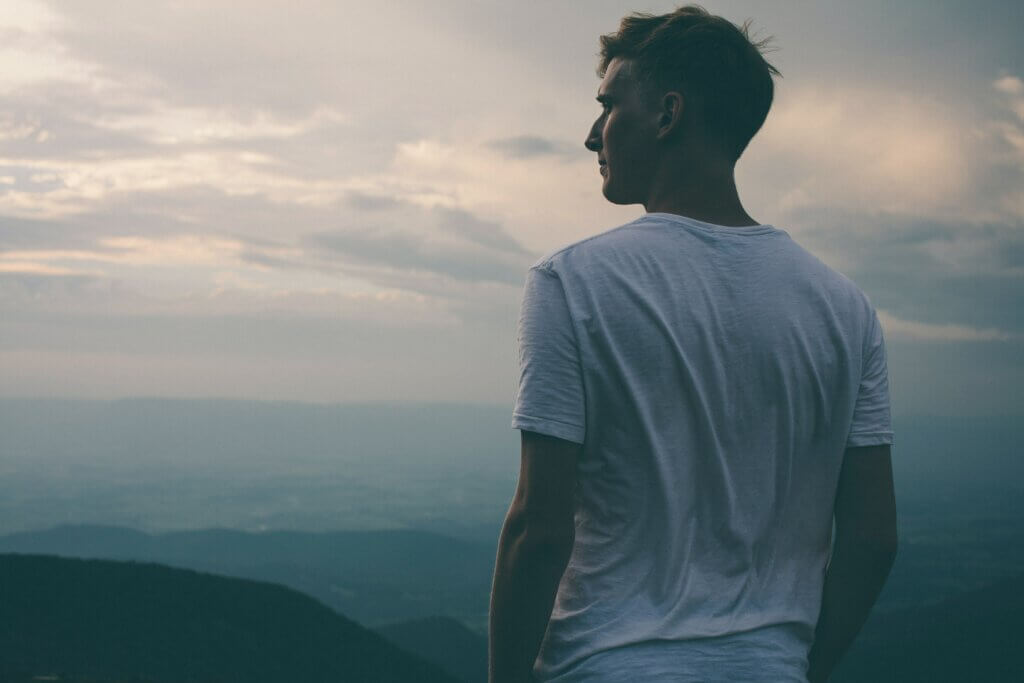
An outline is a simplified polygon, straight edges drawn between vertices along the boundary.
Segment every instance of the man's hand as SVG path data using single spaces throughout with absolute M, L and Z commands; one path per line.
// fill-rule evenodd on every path
M 582 448 L 580 444 L 527 431 L 521 431 L 521 468 L 518 485 L 500 536 L 491 600 L 489 632 L 489 683 L 524 683 L 532 680 L 532 669 L 550 617 L 558 587 L 572 550 L 574 539 L 574 493 L 576 482 L 576 464 Z

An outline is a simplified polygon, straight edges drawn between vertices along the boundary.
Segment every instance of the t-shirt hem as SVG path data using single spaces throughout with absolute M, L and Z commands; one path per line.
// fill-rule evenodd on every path
M 805 680 L 807 657 L 813 641 L 813 627 L 800 621 L 772 623 L 714 635 L 697 635 L 690 637 L 677 637 L 666 634 L 654 634 L 649 638 L 597 647 L 591 651 L 577 653 L 562 663 L 540 662 L 534 668 L 535 680 L 556 683 L 571 683 L 602 680 L 627 680 L 622 671 L 638 667 L 642 670 L 670 668 L 673 660 L 686 659 L 690 671 L 677 670 L 679 683 L 695 681 L 749 680 L 724 675 L 717 677 L 709 675 L 721 662 L 715 660 L 728 657 L 732 663 L 742 665 L 741 659 L 748 658 L 750 667 L 760 666 L 775 681 Z M 752 647 L 763 651 L 755 655 L 743 652 Z M 764 659 L 768 650 L 774 651 L 774 658 Z M 740 651 L 736 645 L 744 645 Z
M 512 428 L 534 432 L 574 442 L 580 444 L 584 443 L 585 429 L 581 426 L 546 418 L 539 418 L 518 413 L 513 414 Z
M 863 433 L 850 434 L 847 440 L 846 447 L 859 447 L 879 445 L 889 445 L 893 444 L 894 432 L 861 432 Z

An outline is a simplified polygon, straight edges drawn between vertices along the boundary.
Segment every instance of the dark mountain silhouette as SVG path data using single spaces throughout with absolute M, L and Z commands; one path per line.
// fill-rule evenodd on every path
M 830 683 L 946 683 L 984 683 L 1024 681 L 1024 658 L 1020 655 L 1024 640 L 1024 574 L 1017 577 L 996 582 L 983 588 L 966 592 L 935 605 L 905 609 L 885 614 L 873 614 L 861 635 L 830 679 Z
M 457 683 L 455 679 L 432 664 L 403 651 L 379 635 L 365 629 L 305 595 L 280 586 L 146 564 L 26 555 L 0 555 L 0 679 L 7 681 L 31 680 L 33 676 L 60 676 L 60 680 L 121 681 L 212 681 L 248 683 L 291 681 L 416 682 Z
M 486 617 L 495 552 L 494 548 L 427 532 L 406 530 L 307 533 L 303 532 L 248 532 L 216 529 L 152 534 L 116 527 L 92 526 L 62 526 L 44 531 L 15 533 L 0 538 L 0 552 L 45 554 L 73 557 L 143 561 L 283 584 L 305 593 L 361 623 L 371 626 L 444 614 L 482 625 Z
M 486 638 L 468 629 L 456 620 L 444 617 L 434 617 L 425 619 L 398 623 L 376 628 L 377 632 L 404 650 L 438 664 L 446 671 L 456 676 L 467 683 L 485 683 L 487 679 L 487 642 Z

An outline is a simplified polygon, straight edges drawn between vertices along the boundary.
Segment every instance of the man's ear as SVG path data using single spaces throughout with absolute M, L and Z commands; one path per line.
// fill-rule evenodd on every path
M 659 104 L 658 131 L 657 135 L 658 139 L 663 139 L 681 130 L 683 121 L 684 99 L 682 94 L 676 91 L 669 91 L 663 96 Z

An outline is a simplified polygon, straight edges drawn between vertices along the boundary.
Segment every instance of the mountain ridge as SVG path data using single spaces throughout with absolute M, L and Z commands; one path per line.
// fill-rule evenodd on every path
M 6 681 L 21 676 L 46 674 L 103 680 L 212 681 L 259 683 L 284 680 L 325 681 L 349 680 L 370 683 L 398 683 L 408 681 L 458 683 L 438 666 L 399 649 L 383 637 L 356 624 L 308 596 L 282 586 L 147 563 L 7 554 L 0 555 L 0 599 L 6 614 L 0 629 L 0 673 Z
M 186 530 L 153 534 L 123 527 L 103 525 L 62 525 L 41 531 L 21 532 L 0 536 L 0 552 L 44 554 L 71 557 L 148 562 L 281 584 L 307 594 L 368 627 L 438 615 L 453 617 L 480 629 L 485 623 L 495 550 L 485 545 L 418 530 L 345 531 L 323 532 L 276 531 L 254 532 L 220 529 Z

